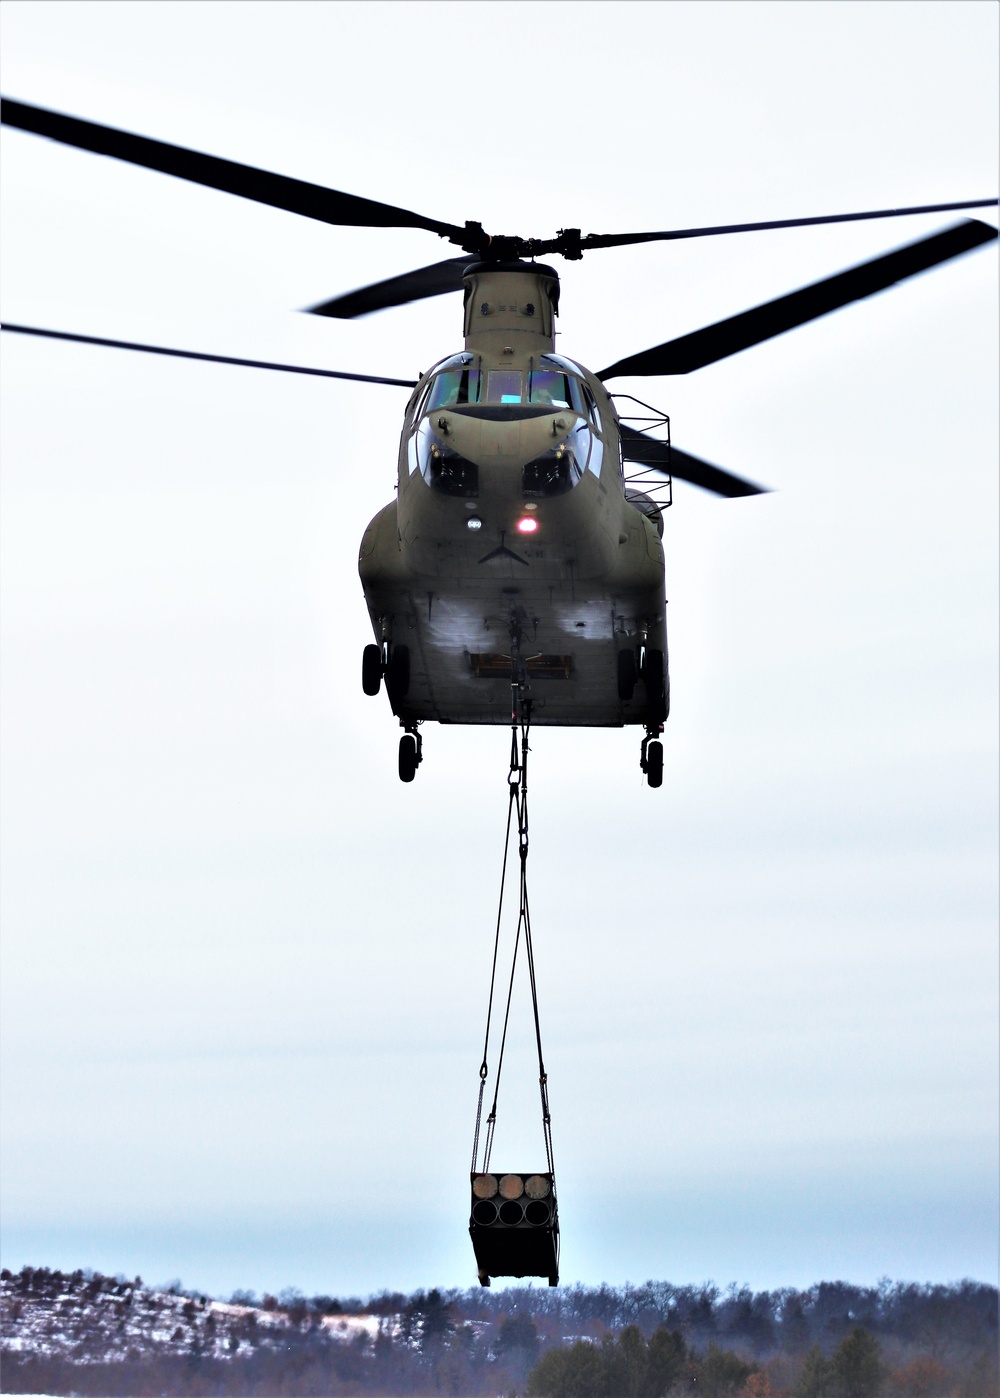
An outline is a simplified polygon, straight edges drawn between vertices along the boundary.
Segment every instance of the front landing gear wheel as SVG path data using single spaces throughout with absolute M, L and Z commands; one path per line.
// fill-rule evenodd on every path
M 364 647 L 362 662 L 362 685 L 364 693 L 369 696 L 376 696 L 381 688 L 382 670 L 381 650 L 377 645 L 371 644 Z
M 479 1282 L 482 1287 L 491 1287 L 491 1278 L 486 1274 L 481 1271 L 478 1275 Z
M 405 734 L 399 739 L 398 772 L 400 780 L 408 783 L 414 780 L 418 763 L 418 753 L 416 736 L 411 734 Z
M 417 768 L 422 761 L 422 738 L 415 727 L 408 727 L 400 739 L 399 747 L 398 770 L 400 779 L 405 782 L 412 782 Z
M 660 730 L 654 727 L 647 729 L 646 735 L 641 744 L 640 751 L 640 769 L 646 777 L 648 785 L 653 788 L 659 788 L 662 783 L 663 761 L 663 746 L 657 735 Z

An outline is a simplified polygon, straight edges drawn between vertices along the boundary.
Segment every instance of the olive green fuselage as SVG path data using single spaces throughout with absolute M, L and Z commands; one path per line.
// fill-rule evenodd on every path
M 647 654 L 666 658 L 663 552 L 655 517 L 626 501 L 616 411 L 598 379 L 553 354 L 552 320 L 559 291 L 553 273 L 528 265 L 518 269 L 472 268 L 466 278 L 466 350 L 422 378 L 407 407 L 400 447 L 398 496 L 371 521 L 361 543 L 359 570 L 377 642 L 410 648 L 407 693 L 392 700 L 401 722 L 510 723 L 512 651 L 518 651 L 530 684 L 532 723 L 548 726 L 656 724 L 666 716 L 665 686 L 639 678 L 631 697 L 621 698 L 619 651 L 632 651 L 640 674 Z

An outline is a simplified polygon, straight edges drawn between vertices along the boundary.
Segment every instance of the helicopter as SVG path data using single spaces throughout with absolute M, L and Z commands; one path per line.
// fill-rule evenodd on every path
M 996 206 L 994 199 L 655 232 L 589 235 L 568 227 L 549 239 L 490 234 L 475 220 L 459 225 L 13 100 L 2 99 L 4 125 L 338 226 L 422 228 L 462 248 L 462 254 L 307 307 L 310 313 L 347 320 L 448 292 L 463 292 L 464 345 L 414 381 L 229 357 L 10 324 L 4 330 L 151 353 L 411 388 L 399 445 L 397 493 L 363 531 L 358 568 L 375 639 L 363 651 L 360 680 L 367 696 L 385 692 L 401 728 L 397 772 L 411 782 L 423 758 L 422 723 L 588 726 L 641 728 L 640 767 L 650 788 L 663 784 L 662 733 L 670 710 L 662 519 L 675 477 L 731 499 L 767 489 L 675 447 L 666 414 L 605 386 L 616 377 L 687 375 L 995 240 L 998 230 L 973 218 L 747 311 L 617 361 L 595 373 L 554 349 L 561 283 L 544 256 L 576 261 L 592 250 L 625 245 Z

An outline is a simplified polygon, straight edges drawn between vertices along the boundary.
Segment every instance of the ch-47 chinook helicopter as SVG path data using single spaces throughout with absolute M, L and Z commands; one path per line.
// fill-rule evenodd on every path
M 412 387 L 401 438 L 397 497 L 368 524 L 358 565 L 376 640 L 363 655 L 362 683 L 370 696 L 385 688 L 401 727 L 399 777 L 411 782 L 422 757 L 419 725 L 428 720 L 461 724 L 509 723 L 512 693 L 536 725 L 642 727 L 641 760 L 650 787 L 662 784 L 662 731 L 669 710 L 662 515 L 673 476 L 731 498 L 765 489 L 671 446 L 665 414 L 625 412 L 603 386 L 614 377 L 688 374 L 996 239 L 998 230 L 973 218 L 751 310 L 618 361 L 595 374 L 553 350 L 559 300 L 559 275 L 536 258 L 555 254 L 574 261 L 590 250 L 629 244 L 994 206 L 995 199 L 682 230 L 586 236 L 566 228 L 550 239 L 489 236 L 476 221 L 459 225 L 14 101 L 2 101 L 2 121 L 9 126 L 334 225 L 421 228 L 460 246 L 464 254 L 308 308 L 317 314 L 346 319 L 451 291 L 464 290 L 464 350 L 440 361 L 417 382 L 248 360 L 7 324 L 5 330 L 218 362 Z

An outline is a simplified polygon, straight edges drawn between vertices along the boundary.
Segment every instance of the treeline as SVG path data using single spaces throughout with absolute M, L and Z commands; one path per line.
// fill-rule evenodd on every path
M 754 1292 L 749 1287 L 681 1286 L 655 1281 L 620 1286 L 514 1287 L 497 1290 L 479 1288 L 433 1291 L 456 1320 L 496 1322 L 511 1314 L 530 1315 L 543 1335 L 552 1338 L 570 1336 L 598 1337 L 634 1324 L 647 1336 L 660 1325 L 679 1330 L 692 1345 L 729 1344 L 763 1356 L 776 1350 L 802 1351 L 816 1344 L 827 1352 L 858 1327 L 882 1338 L 915 1345 L 936 1358 L 997 1343 L 998 1288 L 968 1279 L 951 1285 L 884 1281 L 872 1288 L 841 1282 L 822 1282 L 804 1290 L 786 1288 Z M 230 1299 L 271 1310 L 278 1308 L 299 1316 L 349 1314 L 399 1316 L 426 1303 L 426 1293 L 381 1292 L 368 1297 L 305 1296 L 291 1288 L 273 1296 L 238 1290 Z
M 688 1349 L 680 1332 L 660 1326 L 647 1341 L 637 1326 L 628 1326 L 616 1336 L 608 1335 L 598 1344 L 583 1341 L 547 1350 L 528 1375 L 526 1398 L 884 1398 L 994 1398 L 998 1391 L 996 1352 L 984 1351 L 970 1363 L 947 1365 L 922 1354 L 894 1367 L 887 1363 L 878 1339 L 860 1327 L 853 1329 L 828 1357 L 815 1344 L 800 1356 L 777 1354 L 760 1361 L 711 1344 L 704 1353 Z
M 481 1289 L 445 1293 L 446 1298 L 468 1319 L 504 1314 L 513 1307 L 527 1311 L 547 1331 L 594 1336 L 635 1324 L 647 1336 L 660 1325 L 681 1331 L 689 1345 L 728 1344 L 762 1355 L 778 1350 L 798 1352 L 817 1344 L 826 1352 L 858 1327 L 882 1338 L 915 1345 L 937 1358 L 997 1344 L 997 1287 L 967 1280 L 947 1286 L 885 1281 L 874 1287 L 861 1287 L 842 1282 L 823 1282 L 805 1290 L 789 1288 L 755 1292 L 746 1287 L 681 1286 L 651 1281 L 638 1285 L 546 1289 L 522 1288 L 495 1293 Z
M 438 1290 L 359 1297 L 305 1296 L 294 1289 L 261 1297 L 238 1291 L 226 1304 L 174 1286 L 152 1290 L 135 1280 L 25 1268 L 20 1274 L 0 1273 L 3 1345 L 2 1391 L 135 1398 L 156 1395 L 293 1395 L 310 1398 L 326 1395 L 529 1395 L 533 1398 L 909 1398 L 997 1398 L 997 1289 L 978 1283 L 930 1286 L 886 1282 L 872 1289 L 827 1282 L 805 1290 L 692 1287 L 650 1282 L 641 1286 Z

